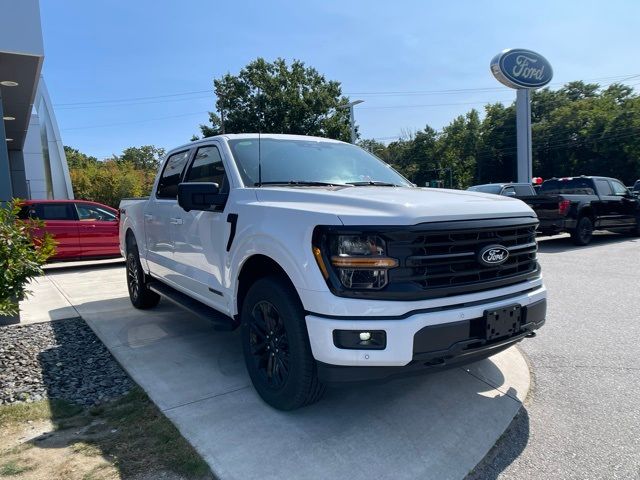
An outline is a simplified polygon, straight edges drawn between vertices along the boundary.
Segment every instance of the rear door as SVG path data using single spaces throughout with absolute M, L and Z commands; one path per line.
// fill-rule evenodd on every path
M 174 242 L 174 257 L 179 285 L 208 305 L 224 309 L 226 304 L 222 291 L 222 274 L 224 270 L 224 258 L 229 227 L 224 212 L 222 208 L 215 211 L 185 211 L 180 209 L 179 215 L 181 220 L 172 225 Z M 212 182 L 217 183 L 222 194 L 229 194 L 229 183 L 219 145 L 216 143 L 198 147 L 184 177 L 184 182 Z
M 35 204 L 35 216 L 44 222 L 45 226 L 45 230 L 51 234 L 57 242 L 56 253 L 52 259 L 67 259 L 80 257 L 82 253 L 79 242 L 79 236 L 78 223 L 75 209 L 72 202 L 44 202 Z
M 99 205 L 81 202 L 77 202 L 75 205 L 78 217 L 79 241 L 83 256 L 87 257 L 110 256 L 120 256 L 118 235 L 119 229 L 118 218 L 115 210 Z
M 150 197 L 144 211 L 144 224 L 146 247 L 146 258 L 151 272 L 169 282 L 175 282 L 173 251 L 173 240 L 172 225 L 179 221 L 179 217 L 182 210 L 177 203 L 177 191 L 191 150 L 187 149 L 182 151 L 171 154 L 166 161 L 162 172 L 158 180 L 155 191 Z

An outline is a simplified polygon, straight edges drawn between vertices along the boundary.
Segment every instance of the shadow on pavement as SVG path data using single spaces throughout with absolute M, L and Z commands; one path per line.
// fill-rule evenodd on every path
M 583 250 L 628 242 L 640 243 L 640 239 L 632 237 L 630 235 L 622 233 L 596 232 L 593 236 L 591 242 L 585 246 L 575 246 L 569 236 L 549 237 L 538 237 L 539 252 L 552 254 L 557 253 L 562 253 L 575 250 Z
M 527 409 L 523 406 L 516 415 L 507 429 L 481 462 L 474 469 L 464 480 L 494 480 L 515 460 L 519 457 L 526 447 L 528 443 L 530 431 L 529 417 Z

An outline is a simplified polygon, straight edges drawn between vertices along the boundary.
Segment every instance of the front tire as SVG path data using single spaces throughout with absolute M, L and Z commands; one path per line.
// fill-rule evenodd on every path
M 311 353 L 305 321 L 303 308 L 295 290 L 289 283 L 278 277 L 272 276 L 257 280 L 249 289 L 242 305 L 241 316 L 242 331 L 241 336 L 244 356 L 247 369 L 255 389 L 265 402 L 278 410 L 293 410 L 318 401 L 324 392 L 324 385 L 318 380 L 316 362 Z
M 147 282 L 147 277 L 142 268 L 139 257 L 139 253 L 136 244 L 128 246 L 127 251 L 126 266 L 127 284 L 130 300 L 134 307 L 140 309 L 147 309 L 155 307 L 160 302 L 160 296 L 156 293 L 148 289 Z
M 593 223 L 588 216 L 584 216 L 579 218 L 575 229 L 571 233 L 571 237 L 575 245 L 581 246 L 585 246 L 589 244 L 592 238 L 593 232 Z

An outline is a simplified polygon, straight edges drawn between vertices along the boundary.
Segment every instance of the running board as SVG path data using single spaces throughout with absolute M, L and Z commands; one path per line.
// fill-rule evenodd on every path
M 216 331 L 231 331 L 238 327 L 236 320 L 214 309 L 159 281 L 151 281 L 147 286 L 152 291 L 158 294 L 169 301 L 186 310 L 193 314 L 212 322 Z

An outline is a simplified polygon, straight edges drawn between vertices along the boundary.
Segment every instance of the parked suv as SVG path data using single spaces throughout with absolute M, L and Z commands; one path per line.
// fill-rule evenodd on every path
M 267 403 L 279 409 L 293 409 L 319 400 L 327 383 L 388 378 L 424 370 L 438 370 L 491 356 L 530 335 L 545 322 L 546 294 L 536 256 L 536 216 L 525 203 L 501 196 L 441 189 L 418 188 L 373 155 L 353 145 L 322 138 L 282 135 L 246 134 L 211 137 L 173 149 L 164 160 L 149 199 L 122 201 L 120 244 L 127 261 L 127 283 L 132 304 L 138 308 L 153 308 L 162 296 L 212 320 L 220 328 L 240 328 L 245 362 L 255 389 Z

